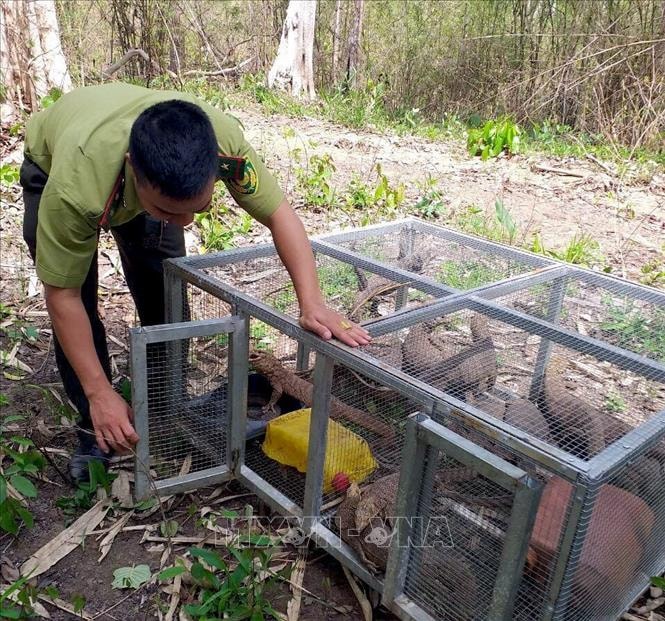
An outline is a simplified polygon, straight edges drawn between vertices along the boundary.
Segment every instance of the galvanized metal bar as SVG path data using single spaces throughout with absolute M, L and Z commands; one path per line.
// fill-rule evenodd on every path
M 410 226 L 405 226 L 400 231 L 400 256 L 408 257 L 414 252 L 414 229 Z M 407 285 L 403 285 L 396 291 L 395 298 L 395 310 L 398 310 L 406 306 L 408 299 L 408 292 L 409 288 Z
M 169 360 L 169 366 L 162 370 L 169 375 L 168 380 L 173 389 L 165 392 L 165 404 L 166 411 L 171 412 L 175 411 L 176 402 L 186 391 L 184 384 L 184 368 L 187 363 L 188 350 L 179 338 L 163 345 Z M 187 305 L 184 294 L 185 282 L 172 270 L 167 269 L 163 271 L 165 306 L 165 321 L 169 324 L 181 323 L 191 318 L 184 316 Z
M 319 547 L 326 549 L 328 553 L 344 565 L 371 588 L 380 593 L 383 589 L 383 584 L 377 577 L 370 573 L 362 563 L 358 559 L 356 552 L 347 544 L 339 538 L 339 536 L 332 532 L 320 522 L 316 522 L 312 526 L 308 534 Z
M 578 266 L 574 266 L 571 276 L 580 280 L 588 284 L 594 285 L 616 294 L 621 295 L 627 295 L 632 298 L 637 299 L 659 306 L 665 305 L 665 293 L 661 290 L 645 285 L 637 284 L 610 274 L 600 274 L 589 269 Z
M 586 515 L 590 518 L 597 499 L 600 486 L 599 482 L 592 480 L 587 488 L 583 506 L 580 513 L 580 517 L 570 547 L 564 578 L 561 583 L 559 592 L 554 609 L 553 619 L 560 621 L 564 621 L 569 618 L 567 611 L 570 600 L 573 584 L 577 573 L 577 569 L 581 561 L 582 551 L 586 537 L 589 531 L 588 524 L 581 524 Z
M 167 323 L 173 323 L 182 322 L 186 319 L 184 311 L 185 307 L 184 294 L 184 281 L 179 277 L 177 273 L 170 268 L 165 260 L 164 265 L 163 279 L 164 277 L 165 317 Z
M 543 266 L 556 264 L 554 260 L 510 246 L 491 241 L 478 237 L 451 229 L 431 224 L 415 218 L 412 225 L 417 232 L 424 233 L 469 246 L 487 253 L 513 259 L 527 265 L 536 266 Z
M 551 341 L 541 337 L 534 367 L 529 393 L 529 400 L 535 402 L 540 394 L 542 387 L 542 383 L 553 345 Z M 556 325 L 562 309 L 568 278 L 564 276 L 555 280 L 552 284 L 546 317 L 546 320 Z
M 187 492 L 199 488 L 218 484 L 226 482 L 234 478 L 233 474 L 226 465 L 216 467 L 173 477 L 161 480 L 155 483 L 155 489 L 161 496 Z
M 245 463 L 245 453 L 247 418 L 248 375 L 249 339 L 249 317 L 243 313 L 239 313 L 236 317 L 240 320 L 230 338 L 228 355 L 229 387 L 227 404 L 226 455 L 226 461 L 229 469 L 236 475 L 239 471 L 239 467 Z
M 515 466 L 431 419 L 427 419 L 419 423 L 417 433 L 426 443 L 435 447 L 447 455 L 459 462 L 472 467 L 480 474 L 490 479 L 505 489 L 512 491 L 516 489 L 518 481 L 526 477 L 527 473 Z
M 208 337 L 224 333 L 231 333 L 238 327 L 241 321 L 237 317 L 231 316 L 222 318 L 198 320 L 169 324 L 164 324 L 142 327 L 147 343 L 160 343 L 191 338 Z
M 304 371 L 309 369 L 309 361 L 311 349 L 307 346 L 301 342 L 298 342 L 297 348 L 296 359 L 296 371 Z
M 395 527 L 390 546 L 385 577 L 382 604 L 390 609 L 397 596 L 403 593 L 409 557 L 409 541 L 412 530 L 412 520 L 417 511 L 420 486 L 425 464 L 426 446 L 418 437 L 417 430 L 418 423 L 428 418 L 425 414 L 417 413 L 409 416 L 406 422 L 405 437 L 399 483 L 395 506 Z
M 373 259 L 368 258 L 349 250 L 321 241 L 312 241 L 312 246 L 319 252 L 344 262 L 351 263 L 357 267 L 368 271 L 398 283 L 409 284 L 413 288 L 437 297 L 456 291 L 456 289 L 439 283 L 434 280 Z
M 643 454 L 651 447 L 665 438 L 665 410 L 663 410 L 633 429 L 607 447 L 588 462 L 588 474 L 589 478 L 609 477 L 638 454 Z
M 572 548 L 578 530 L 589 492 L 589 481 L 580 479 L 572 486 L 571 504 L 562 529 L 563 533 L 558 547 L 559 553 L 554 567 L 552 571 L 545 607 L 542 617 L 542 621 L 551 621 L 554 617 L 556 604 L 566 575 Z
M 241 248 L 237 248 L 215 253 L 207 253 L 199 255 L 193 255 L 165 260 L 163 265 L 174 265 L 194 269 L 204 269 L 212 267 L 219 267 L 242 261 L 273 256 L 277 256 L 276 250 L 273 244 L 269 243 L 264 243 Z
M 400 594 L 395 599 L 389 609 L 396 614 L 401 621 L 439 621 L 427 613 L 404 594 Z
M 151 495 L 150 480 L 150 444 L 148 406 L 147 350 L 147 343 L 143 329 L 133 327 L 130 331 L 130 345 L 132 405 L 134 416 L 134 426 L 139 439 L 135 449 L 134 474 L 135 479 L 134 494 L 136 501 L 143 501 Z
M 269 483 L 246 465 L 241 465 L 236 476 L 240 484 L 248 489 L 276 511 L 298 517 L 302 517 L 302 511 L 299 506 L 280 491 Z
M 338 244 L 356 241 L 360 241 L 367 238 L 399 232 L 402 228 L 412 226 L 417 220 L 411 216 L 406 218 L 395 220 L 388 223 L 382 223 L 370 225 L 360 228 L 331 233 L 317 235 L 311 238 L 314 241 L 324 241 L 328 243 Z
M 493 620 L 512 621 L 516 596 L 521 582 L 530 539 L 538 509 L 543 487 L 539 481 L 528 476 L 520 480 L 513 501 L 512 509 L 508 527 L 505 538 L 489 611 L 488 618 Z
M 468 307 L 466 301 L 478 298 L 490 300 L 538 285 L 547 283 L 568 273 L 568 268 L 556 266 L 544 268 L 496 283 L 490 283 L 468 291 L 459 291 L 447 295 L 444 299 L 434 301 L 417 308 L 405 310 L 374 322 L 364 324 L 373 336 L 378 336 L 411 326 L 421 322 L 430 320 Z
M 334 361 L 329 357 L 317 352 L 313 381 L 313 398 L 310 417 L 307 469 L 303 507 L 304 528 L 307 532 L 320 517 L 323 488 L 324 462 L 326 457 L 328 424 L 330 412 L 331 395 Z
M 554 326 L 545 321 L 512 309 L 507 309 L 491 301 L 469 298 L 469 308 L 485 314 L 509 324 L 538 334 L 550 340 L 569 348 L 583 353 L 592 355 L 604 361 L 608 361 L 624 369 L 644 375 L 650 379 L 658 381 L 665 381 L 665 365 L 635 353 L 569 330 L 561 326 Z
M 375 358 L 370 358 L 360 350 L 348 347 L 335 341 L 325 341 L 301 328 L 294 319 L 228 286 L 224 287 L 214 279 L 204 274 L 188 272 L 183 269 L 180 274 L 185 280 L 231 304 L 236 304 L 245 311 L 260 320 L 276 328 L 288 336 L 304 343 L 313 349 L 329 356 L 371 379 L 392 387 L 421 406 L 426 411 L 431 411 L 435 402 L 441 407 L 454 408 L 472 419 L 474 427 L 486 433 L 491 437 L 507 444 L 539 463 L 569 479 L 586 469 L 586 462 L 569 454 L 501 421 L 494 419 L 489 420 L 482 411 L 451 397 Z

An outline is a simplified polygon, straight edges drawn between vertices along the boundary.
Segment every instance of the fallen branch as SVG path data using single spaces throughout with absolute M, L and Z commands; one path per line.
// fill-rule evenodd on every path
M 570 170 L 552 167 L 544 165 L 536 164 L 534 166 L 535 170 L 542 172 L 547 172 L 563 176 L 568 176 L 585 179 L 588 175 L 578 172 Z
M 252 56 L 233 67 L 231 67 L 213 71 L 193 70 L 188 70 L 183 73 L 183 77 L 192 76 L 201 76 L 212 77 L 232 74 L 240 71 L 244 67 L 255 60 L 256 56 Z
M 273 392 L 270 400 L 266 407 L 268 410 L 275 405 L 283 393 L 287 394 L 299 400 L 308 407 L 312 406 L 314 388 L 311 383 L 299 377 L 285 367 L 273 356 L 264 352 L 254 352 L 250 353 L 250 361 L 254 368 L 269 379 Z M 385 438 L 390 439 L 394 437 L 394 431 L 392 427 L 368 413 L 346 404 L 332 396 L 330 403 L 330 415 L 334 418 L 340 418 L 354 423 Z

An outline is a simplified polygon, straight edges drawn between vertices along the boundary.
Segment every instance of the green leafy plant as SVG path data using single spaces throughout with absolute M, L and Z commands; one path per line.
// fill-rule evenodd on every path
M 7 186 L 11 186 L 15 184 L 19 181 L 20 176 L 18 167 L 9 163 L 5 163 L 0 166 L 0 184 Z
M 495 201 L 495 216 L 497 222 L 501 228 L 508 243 L 513 244 L 518 232 L 518 228 L 511 215 L 504 205 L 502 199 L 498 198 Z
M 44 468 L 45 460 L 41 453 L 35 448 L 33 442 L 28 438 L 17 435 L 9 435 L 12 424 L 23 420 L 23 416 L 11 415 L 4 418 L 0 426 L 0 463 L 2 467 L 0 471 L 0 530 L 16 535 L 22 523 L 29 527 L 33 526 L 33 517 L 28 508 L 26 499 L 34 499 L 39 494 L 31 478 Z
M 392 185 L 378 163 L 376 169 L 378 178 L 375 187 L 369 186 L 356 176 L 350 182 L 341 200 L 348 210 L 360 211 L 361 215 L 358 223 L 362 226 L 372 223 L 378 218 L 390 218 L 395 214 L 403 202 L 405 195 L 405 188 L 403 184 Z
M 611 297 L 606 297 L 602 300 L 607 310 L 607 316 L 600 324 L 601 329 L 613 343 L 640 353 L 653 356 L 661 361 L 665 361 L 665 310 L 655 309 L 649 314 L 638 306 L 634 300 L 628 299 L 621 301 L 616 300 Z
M 117 589 L 137 589 L 150 580 L 152 574 L 149 566 L 144 564 L 139 565 L 117 568 L 113 573 L 114 577 L 112 584 L 112 588 Z
M 195 215 L 195 221 L 200 233 L 203 251 L 219 251 L 234 247 L 234 241 L 238 236 L 247 234 L 251 229 L 253 221 L 250 215 L 245 213 L 236 215 L 227 206 L 216 204 L 208 211 Z
M 498 156 L 505 151 L 510 154 L 514 154 L 520 151 L 520 136 L 522 132 L 518 125 L 508 118 L 487 121 L 482 128 L 474 129 L 470 129 L 468 133 L 467 146 L 470 155 L 475 156 L 480 156 L 484 160 Z
M 56 506 L 62 509 L 65 516 L 65 521 L 69 523 L 82 511 L 88 510 L 95 504 L 97 497 L 98 489 L 102 489 L 109 496 L 111 492 L 111 485 L 117 475 L 107 471 L 99 460 L 92 459 L 88 463 L 88 467 L 89 477 L 87 482 L 79 482 L 73 495 L 62 497 L 56 500 Z
M 271 618 L 280 618 L 280 614 L 274 609 L 269 599 L 269 592 L 278 582 L 289 578 L 290 566 L 274 573 L 270 568 L 273 552 L 270 548 L 263 549 L 255 547 L 243 548 L 229 545 L 228 550 L 235 563 L 225 559 L 215 550 L 200 548 L 193 548 L 188 551 L 194 560 L 190 570 L 193 581 L 198 590 L 198 601 L 184 606 L 185 612 L 196 621 L 203 621 L 220 618 L 259 621 Z M 187 570 L 183 565 L 176 565 L 162 571 L 158 577 L 162 581 L 171 579 Z
M 607 397 L 605 402 L 605 406 L 607 410 L 613 413 L 620 413 L 625 412 L 627 407 L 625 401 L 621 395 L 616 393 L 609 393 Z
M 336 193 L 332 183 L 332 177 L 336 169 L 331 156 L 328 153 L 321 156 L 316 155 L 310 156 L 308 168 L 296 168 L 297 186 L 303 193 L 306 204 L 318 207 L 327 207 L 336 204 Z
M 418 202 L 414 205 L 413 210 L 419 216 L 429 219 L 437 219 L 443 216 L 446 210 L 443 192 L 436 187 L 437 183 L 435 179 L 429 176 L 422 185 L 421 183 L 422 194 Z
M 43 109 L 47 108 L 57 101 L 63 94 L 62 90 L 56 87 L 52 87 L 48 92 L 40 101 L 40 107 Z
M 592 266 L 602 262 L 603 258 L 600 252 L 600 246 L 597 240 L 587 233 L 576 233 L 566 246 L 562 249 L 558 250 L 546 248 L 541 236 L 538 233 L 534 235 L 531 245 L 529 249 L 533 252 L 549 256 L 570 263 L 585 266 Z
M 9 585 L 4 591 L 0 592 L 0 618 L 11 619 L 35 619 L 35 605 L 40 591 L 30 582 L 28 577 L 22 577 Z

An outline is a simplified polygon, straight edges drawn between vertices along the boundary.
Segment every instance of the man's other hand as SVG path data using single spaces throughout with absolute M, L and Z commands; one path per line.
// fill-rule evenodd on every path
M 138 437 L 132 424 L 133 420 L 133 412 L 124 399 L 109 386 L 109 390 L 104 391 L 98 395 L 89 396 L 90 412 L 95 432 L 96 439 L 99 447 L 107 454 L 111 449 L 117 454 L 127 454 L 138 441 Z

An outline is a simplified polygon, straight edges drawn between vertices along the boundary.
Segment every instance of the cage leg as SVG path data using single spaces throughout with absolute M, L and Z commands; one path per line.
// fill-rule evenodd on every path
M 542 621 L 550 621 L 554 619 L 564 619 L 561 613 L 566 607 L 569 599 L 572 580 L 580 559 L 582 546 L 586 533 L 586 529 L 583 525 L 583 518 L 591 514 L 595 499 L 594 492 L 590 487 L 588 483 L 576 482 L 571 505 L 567 518 L 560 545 L 560 552 L 551 575 L 552 576 L 548 592 L 546 606 L 542 616 Z
M 534 368 L 533 376 L 529 392 L 529 400 L 536 401 L 542 389 L 542 382 L 552 349 L 552 341 L 544 338 L 541 338 Z M 546 317 L 547 321 L 557 324 L 562 308 L 568 279 L 566 275 L 553 280 Z
M 226 434 L 226 461 L 229 469 L 237 478 L 245 459 L 245 452 L 247 416 L 248 370 L 249 342 L 249 318 L 245 313 L 241 313 L 235 312 L 242 320 L 238 328 L 230 335 L 229 348 L 228 397 L 227 401 Z
M 132 407 L 134 415 L 134 424 L 139 440 L 135 448 L 134 474 L 135 478 L 134 495 L 136 501 L 142 501 L 150 496 L 150 470 L 148 404 L 147 346 L 145 337 L 140 328 L 130 331 L 130 347 L 131 373 Z
M 305 371 L 309 368 L 310 348 L 302 342 L 299 342 L 297 347 L 296 362 L 296 371 Z
M 415 413 L 407 419 L 406 433 L 398 493 L 395 506 L 396 512 L 396 528 L 391 543 L 384 583 L 382 602 L 384 606 L 390 608 L 394 600 L 403 592 L 409 558 L 409 541 L 412 536 L 413 528 L 413 518 L 417 511 L 420 483 L 423 478 L 426 462 L 433 460 L 427 459 L 428 452 L 426 444 L 419 440 L 417 432 L 418 422 L 427 418 L 424 414 Z
M 327 356 L 317 353 L 314 371 L 314 391 L 310 419 L 307 470 L 303 510 L 303 529 L 308 533 L 312 527 L 319 520 L 322 501 L 324 464 L 326 453 L 328 422 L 329 418 L 334 361 Z
M 510 520 L 510 527 L 506 534 L 496 581 L 494 588 L 488 618 L 493 619 L 510 621 L 513 617 L 513 609 L 515 600 L 521 581 L 531 535 L 535 521 L 543 486 L 540 482 L 529 477 L 525 486 L 519 487 L 515 494 Z

